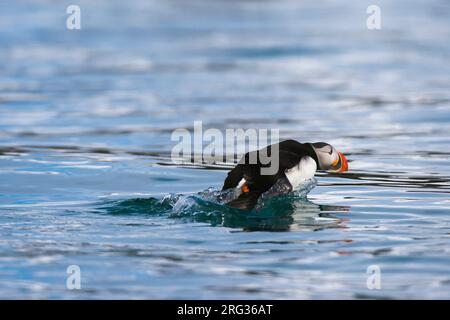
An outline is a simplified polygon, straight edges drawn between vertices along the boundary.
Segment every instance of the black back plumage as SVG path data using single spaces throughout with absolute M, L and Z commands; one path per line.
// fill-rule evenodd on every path
M 254 207 L 260 195 L 268 190 L 280 179 L 285 177 L 284 171 L 291 168 L 299 163 L 302 157 L 309 156 L 319 163 L 316 154 L 310 143 L 300 143 L 294 140 L 288 140 L 278 143 L 279 161 L 279 167 L 275 174 L 269 175 L 261 175 L 261 169 L 265 167 L 270 167 L 270 163 L 266 164 L 262 164 L 260 160 L 260 155 L 266 155 L 272 158 L 272 151 L 275 145 L 271 145 L 258 151 L 253 151 L 245 154 L 236 166 L 228 174 L 223 186 L 222 190 L 236 187 L 243 178 L 245 178 L 250 191 L 246 193 L 242 193 L 238 198 L 230 202 L 228 205 L 243 209 L 250 209 Z M 250 163 L 250 159 L 257 159 L 256 163 Z

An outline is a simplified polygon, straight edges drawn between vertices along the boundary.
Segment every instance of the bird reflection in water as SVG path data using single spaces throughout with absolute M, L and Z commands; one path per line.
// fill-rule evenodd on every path
M 342 228 L 344 219 L 337 215 L 348 212 L 351 208 L 348 206 L 320 205 L 305 199 L 286 199 L 284 196 L 271 199 L 261 208 L 248 212 L 237 210 L 233 210 L 233 212 L 224 212 L 221 217 L 220 225 L 225 227 L 234 228 L 240 228 L 245 231 L 271 231 L 275 232 L 290 231 L 316 231 L 329 228 Z M 211 224 L 216 225 L 215 220 L 209 220 Z M 205 220 L 199 219 L 194 219 L 199 222 L 206 222 Z

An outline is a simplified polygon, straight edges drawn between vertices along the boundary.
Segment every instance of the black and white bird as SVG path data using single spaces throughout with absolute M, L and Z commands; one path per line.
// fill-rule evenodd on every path
M 297 190 L 307 180 L 312 178 L 315 174 L 317 170 L 326 170 L 332 172 L 344 172 L 348 170 L 348 162 L 344 155 L 329 144 L 323 142 L 311 143 L 301 143 L 294 140 L 287 140 L 276 144 L 268 146 L 260 150 L 249 152 L 244 155 L 239 162 L 228 174 L 224 182 L 222 190 L 226 190 L 234 188 L 234 199 L 226 204 L 232 207 L 241 209 L 250 210 L 255 206 L 259 198 L 264 194 L 282 194 Z M 267 161 L 261 161 L 261 156 L 267 156 L 273 159 L 272 150 L 278 150 L 278 170 L 273 174 L 262 174 L 262 169 L 271 166 Z M 256 161 L 251 161 L 251 159 L 256 159 Z

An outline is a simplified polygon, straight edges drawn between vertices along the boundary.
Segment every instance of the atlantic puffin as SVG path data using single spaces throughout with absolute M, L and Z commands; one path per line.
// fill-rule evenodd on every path
M 228 174 L 224 182 L 222 190 L 234 189 L 234 193 L 233 200 L 229 201 L 227 205 L 234 208 L 249 210 L 253 209 L 257 203 L 259 198 L 264 194 L 270 194 L 274 195 L 288 193 L 296 190 L 307 180 L 312 178 L 315 174 L 317 170 L 326 170 L 332 172 L 344 172 L 348 170 L 348 163 L 346 157 L 331 145 L 323 142 L 309 143 L 303 143 L 293 140 L 286 140 L 276 144 L 271 145 L 259 150 L 246 153 L 232 170 Z M 272 149 L 278 150 L 279 154 L 278 160 L 279 162 L 278 170 L 273 174 L 266 175 L 261 174 L 261 169 L 268 166 L 260 161 L 260 156 L 265 155 L 272 156 Z M 257 159 L 257 161 L 250 161 L 250 159 Z

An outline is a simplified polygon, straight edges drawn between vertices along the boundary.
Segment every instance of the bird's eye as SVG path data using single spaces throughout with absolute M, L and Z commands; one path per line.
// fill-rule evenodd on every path
M 333 151 L 333 150 L 330 146 L 326 146 L 324 147 L 319 151 L 330 154 L 331 155 Z

